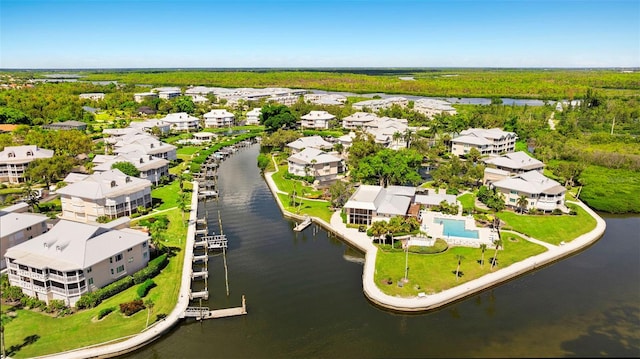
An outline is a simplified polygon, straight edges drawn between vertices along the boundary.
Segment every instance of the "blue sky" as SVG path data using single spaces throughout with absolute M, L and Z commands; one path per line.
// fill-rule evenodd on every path
M 194 1 L 134 0 L 128 1 L 0 0 L 0 68 L 142 68 L 235 67 L 640 67 L 640 0 L 515 0 L 491 1 L 451 0 L 447 1 L 363 0 L 262 0 Z

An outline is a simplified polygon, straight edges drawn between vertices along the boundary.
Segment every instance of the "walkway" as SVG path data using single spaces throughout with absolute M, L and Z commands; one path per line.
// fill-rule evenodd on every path
M 192 261 L 188 259 L 193 256 L 193 252 L 195 237 L 195 230 L 197 218 L 198 188 L 198 182 L 193 181 L 192 204 L 190 212 L 184 256 L 183 267 L 180 290 L 180 295 L 177 303 L 172 312 L 164 319 L 155 323 L 138 334 L 119 342 L 104 345 L 100 344 L 74 350 L 41 357 L 38 358 L 74 359 L 77 358 L 101 358 L 118 356 L 128 353 L 141 347 L 157 339 L 162 335 L 166 333 L 180 321 L 189 303 L 189 295 L 191 288 L 191 283 Z

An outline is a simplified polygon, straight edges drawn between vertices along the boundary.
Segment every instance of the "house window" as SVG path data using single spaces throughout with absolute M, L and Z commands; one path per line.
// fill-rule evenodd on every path
M 33 152 L 31 151 L 27 151 L 26 154 L 26 156 L 33 156 Z
M 132 248 L 130 248 L 126 251 L 129 252 L 133 251 L 132 250 Z
M 518 193 L 518 191 L 512 190 L 511 189 L 510 193 L 513 194 L 517 195 Z
M 88 284 L 91 285 L 93 285 L 94 281 L 93 278 L 89 278 L 88 280 Z
M 111 184 L 110 185 L 112 188 L 116 186 L 116 184 L 117 186 L 116 181 L 111 181 Z
M 110 263 L 113 263 L 113 257 L 110 257 L 109 260 Z
M 145 241 L 142 245 L 143 248 L 146 248 L 148 243 L 146 242 Z
M 91 273 L 92 271 L 92 267 L 90 267 L 87 269 L 87 273 Z
M 128 263 L 129 263 L 133 262 L 134 258 L 135 257 L 130 257 L 128 261 Z
M 510 200 L 511 203 L 515 203 L 516 201 L 516 199 L 512 198 Z
M 116 262 L 121 260 L 123 259 L 123 255 L 121 254 L 119 254 L 115 256 L 115 258 Z
M 120 273 L 124 271 L 124 265 L 120 265 L 122 266 L 118 266 L 117 269 L 117 273 Z
M 143 258 L 147 258 L 148 254 L 149 253 L 145 252 L 143 254 Z

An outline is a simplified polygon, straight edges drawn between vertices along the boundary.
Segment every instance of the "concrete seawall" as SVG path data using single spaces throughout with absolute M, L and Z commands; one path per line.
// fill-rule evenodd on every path
M 389 310 L 401 312 L 423 312 L 435 309 L 460 300 L 490 288 L 579 252 L 587 248 L 598 240 L 603 234 L 606 228 L 606 224 L 604 220 L 585 204 L 581 202 L 569 202 L 580 206 L 596 220 L 596 226 L 593 230 L 578 237 L 561 246 L 547 245 L 547 251 L 455 287 L 433 294 L 426 295 L 422 297 L 398 297 L 385 294 L 376 286 L 374 278 L 377 248 L 368 236 L 354 228 L 349 228 L 343 223 L 339 211 L 333 214 L 330 223 L 313 216 L 313 221 L 365 254 L 365 261 L 363 271 L 363 290 L 367 298 L 376 305 Z M 305 217 L 286 211 L 277 194 L 279 192 L 271 177 L 271 173 L 265 173 L 265 179 L 285 217 L 301 220 Z

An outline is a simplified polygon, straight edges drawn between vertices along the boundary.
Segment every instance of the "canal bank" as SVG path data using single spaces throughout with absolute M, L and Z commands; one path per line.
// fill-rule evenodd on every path
M 433 310 L 454 302 L 458 301 L 545 266 L 586 249 L 602 237 L 606 228 L 606 223 L 599 215 L 582 202 L 569 202 L 580 206 L 596 220 L 596 226 L 593 230 L 578 237 L 560 246 L 546 245 L 547 251 L 455 287 L 433 294 L 428 294 L 418 297 L 398 297 L 385 294 L 376 285 L 374 280 L 376 257 L 378 248 L 374 245 L 372 240 L 365 232 L 361 232 L 355 228 L 347 228 L 338 210 L 333 214 L 329 223 L 317 217 L 313 217 L 313 221 L 365 254 L 365 260 L 362 278 L 363 291 L 368 299 L 376 305 L 389 310 L 400 312 L 423 312 Z M 277 187 L 272 178 L 273 172 L 265 173 L 264 177 L 278 205 L 284 216 L 298 220 L 303 220 L 305 216 L 294 214 L 286 210 L 277 195 L 282 192 Z

